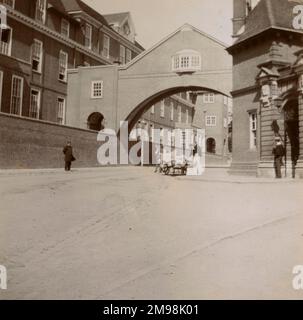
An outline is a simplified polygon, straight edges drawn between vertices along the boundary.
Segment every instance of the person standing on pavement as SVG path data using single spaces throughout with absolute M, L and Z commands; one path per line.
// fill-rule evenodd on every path
M 282 140 L 280 137 L 275 137 L 275 145 L 273 149 L 274 160 L 275 174 L 277 179 L 281 179 L 282 177 L 281 168 L 283 165 L 283 158 L 285 154 L 285 150 L 283 145 Z
M 66 146 L 64 147 L 63 152 L 65 156 L 65 171 L 69 171 L 71 170 L 71 166 L 72 162 L 76 160 L 74 156 L 73 155 L 73 150 L 72 145 L 70 141 L 68 141 Z

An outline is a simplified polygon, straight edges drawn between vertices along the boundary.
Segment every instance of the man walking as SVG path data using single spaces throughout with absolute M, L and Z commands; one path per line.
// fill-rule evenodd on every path
M 277 179 L 281 179 L 282 177 L 281 168 L 283 165 L 283 158 L 285 154 L 285 150 L 281 139 L 280 137 L 276 137 L 275 140 L 275 145 L 273 149 L 274 160 L 275 174 Z
M 65 171 L 69 171 L 71 170 L 71 166 L 72 162 L 76 160 L 74 156 L 73 155 L 73 149 L 70 141 L 68 141 L 66 146 L 64 147 L 63 152 L 65 156 Z

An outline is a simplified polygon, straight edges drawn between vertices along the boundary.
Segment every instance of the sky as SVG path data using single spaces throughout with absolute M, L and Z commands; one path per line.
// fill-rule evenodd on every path
M 146 49 L 157 43 L 165 37 L 173 32 L 186 23 L 188 23 L 201 30 L 209 34 L 227 44 L 231 44 L 232 25 L 231 21 L 232 17 L 232 0 L 82 0 L 86 3 L 98 11 L 102 14 L 130 11 L 136 28 L 137 37 L 137 41 Z

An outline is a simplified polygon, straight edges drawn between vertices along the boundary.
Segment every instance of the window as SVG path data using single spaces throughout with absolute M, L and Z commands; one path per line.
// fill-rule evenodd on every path
M 228 97 L 227 96 L 223 96 L 223 101 L 225 106 L 228 106 Z
M 103 81 L 99 80 L 101 81 L 92 81 L 91 90 L 91 98 L 95 99 L 99 99 L 103 97 Z
M 59 58 L 59 80 L 64 81 L 64 82 L 67 81 L 67 74 L 68 58 L 68 54 L 66 52 L 62 51 L 60 51 Z
M 257 146 L 257 114 L 256 112 L 252 112 L 249 114 L 250 128 L 250 149 L 255 149 Z
M 15 4 L 15 0 L 0 0 L 0 4 L 3 4 L 8 6 L 12 8 L 14 8 Z
M 173 121 L 174 121 L 174 105 L 175 104 L 171 103 L 171 111 L 170 120 Z
M 44 24 L 46 19 L 46 0 L 36 0 L 36 15 L 35 13 L 36 20 Z
M 200 53 L 192 50 L 183 50 L 174 55 L 172 59 L 172 69 L 173 71 L 178 73 L 187 72 L 193 72 L 201 70 L 201 57 Z
M 1 106 L 2 95 L 3 83 L 3 73 L 4 72 L 0 71 L 0 111 L 2 109 Z
M 66 37 L 69 37 L 70 29 L 70 25 L 69 21 L 65 20 L 67 19 L 62 19 L 61 22 L 61 34 Z
M 11 114 L 20 115 L 22 114 L 22 110 L 23 90 L 23 78 L 17 76 L 13 76 L 12 80 L 11 97 L 11 105 L 10 112 Z
M 30 104 L 29 116 L 30 118 L 39 119 L 40 115 L 40 91 L 35 89 L 31 89 Z
M 182 108 L 180 104 L 178 107 L 178 122 L 181 123 L 182 119 Z
M 120 45 L 120 56 L 119 60 L 121 64 L 125 64 L 126 60 L 126 48 L 122 45 Z
M 209 127 L 215 127 L 216 125 L 216 116 L 207 116 L 206 119 L 206 126 Z
M 189 111 L 190 110 L 186 109 L 186 124 L 189 124 Z
M 165 117 L 165 104 L 163 99 L 161 102 L 160 113 L 160 117 L 163 118 Z
M 90 50 L 92 47 L 92 26 L 88 24 L 86 24 L 85 27 L 85 47 L 89 48 Z
M 12 34 L 12 30 L 13 29 L 9 28 L 4 29 L 0 28 L 0 54 L 11 56 L 11 52 Z
M 130 49 L 126 49 L 126 63 L 129 63 L 132 59 L 132 53 Z
M 225 117 L 224 120 L 224 125 L 223 123 L 224 128 L 227 128 L 228 126 L 228 118 Z
M 155 114 L 155 107 L 156 106 L 152 105 L 151 110 L 151 114 Z
M 57 123 L 63 125 L 65 122 L 65 99 L 63 98 L 58 98 L 57 101 Z
M 110 46 L 110 38 L 106 35 L 104 35 L 103 49 L 103 53 L 102 51 L 104 57 L 109 58 Z
M 207 93 L 203 95 L 203 102 L 206 103 L 214 103 L 215 101 L 215 94 L 213 93 Z
M 40 41 L 35 39 L 33 44 L 32 47 L 32 68 L 33 70 L 38 72 L 41 73 L 42 69 L 42 65 L 43 47 L 43 43 Z

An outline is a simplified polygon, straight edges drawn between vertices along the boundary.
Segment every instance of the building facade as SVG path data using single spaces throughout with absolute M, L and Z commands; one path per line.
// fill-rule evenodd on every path
M 247 1 L 243 0 L 234 0 L 234 31 L 235 43 L 227 50 L 233 55 L 233 102 L 234 106 L 233 137 L 233 162 L 231 172 L 257 174 L 261 176 L 274 176 L 272 148 L 275 136 L 281 137 L 286 145 L 287 152 L 286 175 L 290 175 L 296 171 L 302 177 L 303 135 L 302 76 L 302 30 L 297 30 L 293 28 L 294 12 L 294 6 L 298 5 L 297 1 L 274 0 Z
M 135 41 L 135 36 L 126 38 L 110 27 L 105 18 L 80 0 L 0 0 L 0 5 L 5 6 L 7 14 L 7 27 L 0 29 L 0 94 L 1 112 L 34 119 L 66 124 L 67 86 L 67 70 L 85 66 L 109 65 L 115 63 L 126 63 L 142 52 L 142 48 Z
M 200 91 L 191 93 L 191 96 L 195 105 L 195 116 L 193 120 L 193 125 L 205 129 L 206 147 L 206 153 L 221 156 L 226 156 L 230 154 L 231 150 L 229 146 L 229 130 L 232 120 L 232 101 L 230 97 L 218 93 L 205 91 Z

